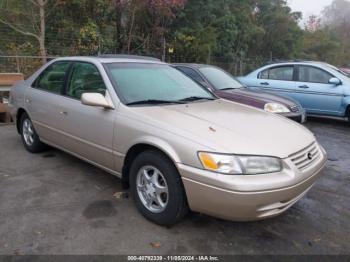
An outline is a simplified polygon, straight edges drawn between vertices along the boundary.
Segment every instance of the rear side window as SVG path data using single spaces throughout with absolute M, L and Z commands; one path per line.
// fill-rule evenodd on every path
M 43 90 L 59 94 L 64 86 L 65 78 L 65 76 L 69 67 L 70 63 L 71 62 L 56 62 L 51 65 L 44 70 L 35 81 L 33 85 L 33 87 Z
M 177 69 L 178 69 L 186 75 L 193 79 L 194 80 L 200 83 L 205 81 L 204 80 L 195 70 L 194 70 L 190 68 L 186 67 L 177 67 Z
M 307 66 L 299 66 L 299 72 L 298 77 L 299 81 L 304 82 L 321 83 L 328 84 L 330 79 L 333 77 L 332 75 L 325 71 L 321 69 L 313 67 Z
M 272 68 L 265 70 L 259 74 L 259 78 L 262 79 L 280 80 L 287 81 L 293 81 L 294 66 L 284 66 L 282 67 L 278 67 Z
M 66 91 L 66 95 L 73 98 L 80 99 L 83 93 L 99 93 L 105 95 L 106 91 L 106 87 L 102 78 L 97 68 L 93 64 L 82 62 L 78 62 L 74 64 L 70 79 Z

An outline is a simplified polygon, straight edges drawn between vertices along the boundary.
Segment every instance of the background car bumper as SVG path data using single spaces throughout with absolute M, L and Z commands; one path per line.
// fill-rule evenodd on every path
M 324 158 L 310 173 L 307 178 L 293 185 L 275 189 L 265 190 L 249 191 L 231 190 L 207 183 L 192 179 L 194 177 L 201 176 L 201 172 L 207 172 L 202 170 L 184 166 L 180 167 L 180 171 L 186 192 L 189 205 L 191 210 L 224 219 L 236 221 L 248 221 L 264 219 L 278 215 L 284 212 L 306 194 L 321 174 L 326 162 Z M 218 179 L 225 175 L 216 174 Z
M 299 123 L 305 123 L 307 119 L 306 114 L 305 112 L 299 113 L 291 113 L 281 114 L 281 115 L 290 119 Z

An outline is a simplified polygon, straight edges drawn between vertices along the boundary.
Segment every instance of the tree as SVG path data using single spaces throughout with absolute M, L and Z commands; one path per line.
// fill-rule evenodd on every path
M 255 54 L 259 54 L 265 57 L 270 57 L 271 54 L 274 57 L 287 59 L 297 57 L 301 48 L 303 31 L 299 26 L 298 23 L 302 16 L 300 12 L 292 12 L 290 8 L 285 0 L 256 0 L 255 16 L 257 23 L 264 31 L 263 37 L 260 41 Z
M 116 44 L 117 50 L 121 52 L 134 53 L 160 53 L 163 45 L 165 35 L 169 30 L 171 23 L 175 19 L 177 11 L 183 7 L 187 0 L 115 0 L 115 8 Z
M 334 0 L 331 5 L 324 9 L 322 19 L 324 28 L 332 35 L 337 39 L 340 47 L 337 51 L 339 57 L 342 57 L 338 61 L 339 65 L 350 66 L 350 2 L 345 0 Z
M 214 59 L 218 62 L 227 63 L 239 58 L 248 53 L 250 47 L 261 31 L 255 23 L 253 15 L 254 7 L 253 1 L 233 0 L 211 0 L 203 1 L 189 0 L 185 7 L 180 13 L 178 18 L 173 28 L 174 42 L 176 53 L 176 59 L 184 61 L 205 62 L 209 63 Z
M 323 28 L 319 28 L 321 29 L 310 31 L 306 30 L 304 34 L 303 41 L 303 45 L 301 57 L 308 60 L 324 61 L 333 64 L 341 64 L 342 57 L 341 56 L 343 48 L 342 44 L 339 41 L 334 34 L 333 34 L 328 30 Z
M 4 24 L 13 30 L 22 35 L 32 37 L 38 41 L 40 54 L 42 58 L 42 62 L 46 63 L 46 58 L 47 54 L 45 44 L 46 20 L 47 13 L 46 8 L 48 0 L 31 0 L 25 1 L 15 0 L 11 1 L 3 0 L 0 3 L 1 8 L 0 11 L 0 23 Z
M 321 25 L 321 18 L 320 18 L 315 15 L 310 15 L 306 23 L 304 24 L 305 30 L 305 31 L 310 32 L 314 32 L 320 30 L 322 26 Z

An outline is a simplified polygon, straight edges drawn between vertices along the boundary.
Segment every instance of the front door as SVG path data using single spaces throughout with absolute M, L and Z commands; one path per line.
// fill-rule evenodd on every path
M 329 73 L 319 68 L 310 66 L 298 66 L 295 98 L 298 100 L 308 113 L 319 114 L 336 115 L 334 116 L 340 115 L 341 104 L 343 97 L 343 86 L 339 85 L 329 84 L 329 80 L 334 77 Z
M 106 86 L 96 66 L 90 63 L 84 62 L 75 62 L 73 66 L 68 80 L 61 105 L 61 110 L 64 120 L 62 128 L 64 132 L 62 142 L 64 148 L 84 158 L 89 161 L 108 169 L 113 170 L 114 166 L 113 147 L 115 110 L 107 110 L 101 107 L 95 107 L 83 105 L 80 100 L 83 93 L 96 93 L 107 94 Z

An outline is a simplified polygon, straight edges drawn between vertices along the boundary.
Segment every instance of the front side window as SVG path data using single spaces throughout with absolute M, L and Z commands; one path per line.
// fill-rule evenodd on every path
M 63 88 L 65 80 L 65 76 L 68 70 L 70 63 L 71 62 L 55 62 L 46 68 L 39 76 L 35 81 L 33 85 L 33 87 L 47 91 L 59 94 Z
M 280 80 L 287 81 L 292 81 L 293 79 L 294 66 L 284 66 L 282 67 L 277 67 L 268 69 L 260 73 L 259 79 L 260 78 L 261 79 Z
M 201 72 L 215 88 L 219 90 L 232 89 L 242 88 L 242 84 L 235 80 L 233 76 L 230 75 L 226 72 L 220 69 L 213 67 L 204 67 L 199 69 Z
M 299 81 L 303 82 L 320 83 L 328 84 L 330 79 L 332 78 L 332 75 L 325 71 L 321 69 L 313 67 L 307 66 L 299 66 Z
M 105 95 L 106 89 L 104 82 L 97 68 L 93 64 L 80 62 L 74 64 L 71 75 L 70 79 L 67 86 L 66 95 L 73 98 L 80 99 L 83 93 L 100 93 Z
M 109 75 L 117 90 L 118 95 L 120 96 L 124 103 L 129 104 L 145 101 L 179 101 L 192 98 L 214 99 L 215 98 L 211 93 L 200 86 L 195 82 L 176 69 L 167 65 L 157 64 L 122 63 L 112 63 L 106 65 Z

